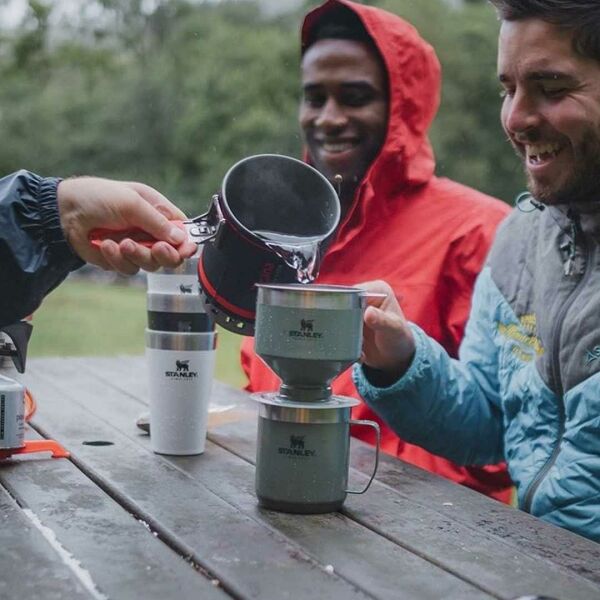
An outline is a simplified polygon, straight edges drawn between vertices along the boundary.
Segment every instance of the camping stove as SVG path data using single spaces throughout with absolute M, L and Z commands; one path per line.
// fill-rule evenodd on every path
M 51 452 L 53 457 L 68 457 L 69 453 L 56 442 L 51 440 L 24 440 L 26 415 L 25 414 L 25 387 L 10 377 L 0 374 L 0 459 L 5 459 L 15 454 L 42 452 Z M 33 326 L 24 321 L 20 322 L 0 329 L 0 371 L 10 372 L 10 362 L 6 364 L 5 358 L 9 357 L 19 373 L 24 373 L 25 367 L 27 346 Z

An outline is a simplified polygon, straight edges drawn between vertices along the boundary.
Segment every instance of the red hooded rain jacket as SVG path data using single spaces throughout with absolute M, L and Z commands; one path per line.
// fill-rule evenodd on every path
M 499 223 L 510 210 L 506 204 L 455 182 L 434 176 L 435 161 L 427 132 L 439 106 L 440 88 L 440 66 L 434 51 L 407 22 L 383 10 L 342 0 L 331 0 L 307 14 L 302 29 L 303 42 L 324 13 L 341 3 L 356 13 L 375 42 L 387 68 L 390 88 L 390 111 L 387 135 L 383 146 L 357 190 L 353 203 L 324 259 L 317 282 L 348 285 L 375 279 L 384 279 L 394 288 L 407 318 L 420 326 L 452 355 L 456 356 L 470 308 L 470 299 L 475 279 L 481 268 Z M 382 450 L 404 460 L 506 502 L 510 501 L 512 484 L 503 465 L 480 467 L 461 467 L 401 440 L 366 405 L 362 404 L 353 410 L 353 418 L 377 420 L 382 426 Z M 253 352 L 253 338 L 246 338 L 243 343 L 241 361 L 249 382 L 246 389 L 250 391 L 276 390 L 281 382 Z M 334 394 L 358 397 L 349 369 L 334 380 Z M 372 444 L 375 436 L 365 427 L 355 428 L 354 435 Z

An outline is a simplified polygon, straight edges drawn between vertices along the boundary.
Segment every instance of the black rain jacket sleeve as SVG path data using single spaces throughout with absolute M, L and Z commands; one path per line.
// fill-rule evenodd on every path
M 32 313 L 41 303 L 44 297 L 66 278 L 69 272 L 78 268 L 85 263 L 74 254 L 64 236 L 60 223 L 57 202 L 57 187 L 61 179 L 43 178 L 24 169 L 0 179 L 0 327 L 17 321 Z

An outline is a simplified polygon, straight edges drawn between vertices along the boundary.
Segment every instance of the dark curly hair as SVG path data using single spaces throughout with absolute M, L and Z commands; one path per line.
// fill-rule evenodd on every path
M 600 61 L 600 0 L 488 0 L 496 8 L 501 19 L 508 21 L 536 18 L 573 32 L 573 42 L 574 50 L 580 55 Z

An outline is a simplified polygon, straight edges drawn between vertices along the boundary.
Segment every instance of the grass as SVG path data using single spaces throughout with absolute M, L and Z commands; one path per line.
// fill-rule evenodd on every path
M 144 353 L 144 330 L 146 326 L 146 310 L 145 289 L 140 287 L 117 285 L 78 279 L 66 281 L 46 298 L 41 308 L 36 311 L 33 318 L 34 327 L 28 353 L 28 357 L 55 356 L 108 356 Z M 239 362 L 239 349 L 242 338 L 225 330 L 219 329 L 215 378 L 240 388 L 245 380 Z

